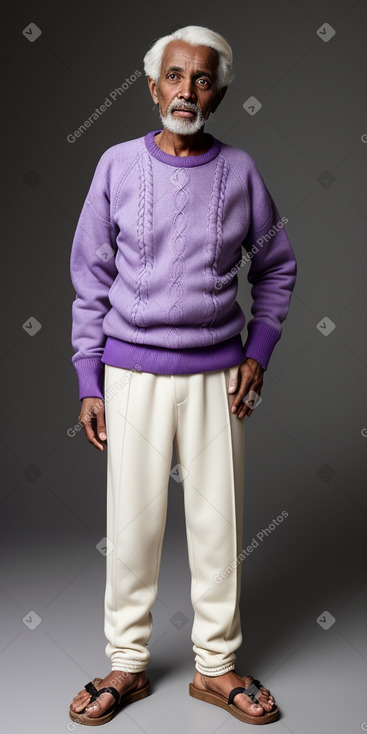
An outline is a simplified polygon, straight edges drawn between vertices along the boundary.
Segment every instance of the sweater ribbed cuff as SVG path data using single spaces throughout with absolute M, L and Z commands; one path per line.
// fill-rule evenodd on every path
M 259 322 L 252 319 L 248 324 L 248 336 L 243 348 L 245 358 L 250 358 L 254 359 L 260 363 L 262 367 L 266 370 L 275 345 L 279 341 L 282 332 L 263 322 Z
M 89 358 L 83 358 L 74 362 L 73 365 L 77 374 L 79 386 L 79 399 L 81 400 L 85 397 L 100 397 L 102 400 L 104 396 L 104 364 L 99 357 L 93 357 Z

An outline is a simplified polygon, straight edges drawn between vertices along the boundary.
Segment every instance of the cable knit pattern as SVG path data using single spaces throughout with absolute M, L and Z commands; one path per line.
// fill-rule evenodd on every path
M 131 321 L 136 327 L 132 334 L 132 341 L 135 343 L 144 343 L 145 339 L 146 328 L 138 325 L 137 320 L 144 321 L 144 311 L 148 302 L 149 293 L 148 282 L 152 271 L 153 265 L 154 253 L 152 243 L 153 219 L 153 181 L 151 159 L 148 153 L 145 152 L 138 160 L 139 180 L 139 192 L 137 226 L 137 238 L 140 254 L 140 262 L 141 266 L 136 282 L 135 296 L 136 300 L 131 312 Z
M 189 196 L 185 188 L 189 183 L 190 179 L 189 172 L 184 168 L 177 168 L 170 177 L 170 181 L 176 190 L 173 195 L 173 202 L 176 210 L 172 220 L 174 235 L 172 244 L 173 258 L 170 265 L 170 279 L 168 284 L 167 293 L 169 304 L 167 316 L 171 324 L 179 324 L 183 322 L 184 310 L 182 306 L 182 300 L 183 292 L 180 280 L 184 271 L 184 253 L 187 245 L 185 233 L 187 226 L 187 217 L 185 210 L 189 201 Z M 172 328 L 167 335 L 167 344 L 169 348 L 180 348 L 182 344 L 181 334 L 179 328 Z
M 219 155 L 217 159 L 214 176 L 213 187 L 208 211 L 207 226 L 207 246 L 206 251 L 205 274 L 206 287 L 204 292 L 204 296 L 207 304 L 207 316 L 201 325 L 205 334 L 207 345 L 215 344 L 218 340 L 216 329 L 211 326 L 215 322 L 220 306 L 215 285 L 218 279 L 218 267 L 222 253 L 223 241 L 223 213 L 226 185 L 229 171 L 229 167 L 224 157 Z

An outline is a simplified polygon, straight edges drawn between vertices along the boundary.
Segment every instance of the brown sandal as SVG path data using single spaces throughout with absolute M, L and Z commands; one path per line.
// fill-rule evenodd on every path
M 120 694 L 117 689 L 111 686 L 104 687 L 98 690 L 95 686 L 99 684 L 103 679 L 99 678 L 95 678 L 85 685 L 85 689 L 91 694 L 91 698 L 83 711 L 79 712 L 74 711 L 70 704 L 69 715 L 72 720 L 77 723 L 86 725 L 95 726 L 104 724 L 108 722 L 127 704 L 144 698 L 150 695 L 150 682 L 148 679 L 142 688 Z M 85 708 L 98 698 L 104 692 L 111 693 L 116 700 L 102 716 L 92 718 L 85 713 Z
M 208 691 L 201 690 L 195 687 L 193 683 L 189 683 L 189 694 L 195 698 L 219 706 L 243 722 L 253 724 L 265 724 L 273 722 L 279 719 L 279 708 L 273 704 L 273 709 L 259 716 L 253 716 L 243 711 L 233 704 L 233 698 L 238 693 L 244 693 L 255 703 L 262 703 L 256 698 L 256 694 L 259 690 L 262 684 L 257 679 L 253 679 L 252 683 L 247 688 L 240 686 L 236 687 L 231 690 L 227 698 L 221 694 Z

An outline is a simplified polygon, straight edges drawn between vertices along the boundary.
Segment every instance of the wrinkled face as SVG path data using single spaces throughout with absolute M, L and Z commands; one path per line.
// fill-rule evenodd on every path
M 164 127 L 176 134 L 192 134 L 200 130 L 209 116 L 216 108 L 224 95 L 226 88 L 217 91 L 216 82 L 218 56 L 216 51 L 206 46 L 193 46 L 183 41 L 175 40 L 167 44 L 163 55 L 159 80 L 157 85 L 150 77 L 148 83 L 154 102 L 158 103 L 160 115 Z

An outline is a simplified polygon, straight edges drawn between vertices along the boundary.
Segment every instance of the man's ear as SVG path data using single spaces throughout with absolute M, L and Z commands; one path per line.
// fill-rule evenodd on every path
M 212 103 L 211 112 L 213 113 L 217 108 L 225 95 L 227 91 L 228 87 L 226 86 L 227 87 L 223 87 L 217 91 L 217 93 L 214 98 Z
M 155 104 L 158 104 L 157 85 L 155 81 L 155 80 L 148 76 L 147 79 L 148 84 L 150 92 L 150 93 Z

